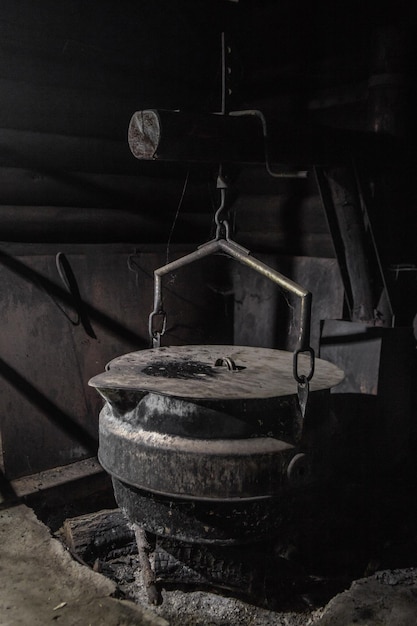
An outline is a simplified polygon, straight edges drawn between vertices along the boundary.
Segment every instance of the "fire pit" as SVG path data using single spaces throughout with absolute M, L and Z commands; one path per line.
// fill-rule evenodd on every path
M 127 354 L 111 361 L 104 372 L 88 382 L 104 397 L 105 403 L 100 415 L 99 460 L 112 477 L 117 502 L 133 524 L 146 585 L 152 601 L 156 601 L 155 576 L 147 559 L 149 537 L 167 539 L 176 544 L 207 546 L 204 559 L 211 564 L 202 575 L 214 568 L 226 572 L 247 570 L 248 561 L 236 564 L 236 554 L 227 559 L 227 552 L 215 557 L 216 548 L 265 542 L 279 531 L 285 502 L 289 494 L 311 481 L 315 471 L 314 434 L 317 428 L 309 428 L 310 414 L 323 421 L 330 388 L 342 380 L 344 374 L 332 364 L 316 358 L 309 344 L 310 329 L 311 293 L 251 256 L 248 251 L 229 239 L 229 224 L 220 218 L 224 205 L 225 189 L 221 189 L 222 203 L 216 215 L 217 237 L 186 256 L 155 270 L 154 308 L 149 317 L 149 330 L 154 349 Z M 294 353 L 264 348 L 220 345 L 161 347 L 160 341 L 166 327 L 166 314 L 163 308 L 161 277 L 205 256 L 221 252 L 248 266 L 300 298 L 300 325 L 297 347 Z M 227 586 L 231 580 L 224 576 L 223 583 Z
M 301 417 L 297 394 L 297 384 L 292 375 L 292 353 L 270 349 L 234 346 L 183 346 L 179 347 L 162 347 L 124 355 L 111 361 L 104 372 L 90 381 L 106 401 L 100 416 L 100 462 L 113 478 L 116 500 L 131 522 L 151 535 L 181 542 L 225 546 L 263 541 L 279 530 L 284 499 L 289 490 L 298 489 L 312 479 L 314 467 L 309 458 L 307 441 L 300 430 Z M 342 372 L 330 363 L 317 359 L 314 378 L 311 383 L 309 402 L 323 406 L 330 387 L 342 380 Z M 308 365 L 309 356 L 300 354 L 300 367 Z

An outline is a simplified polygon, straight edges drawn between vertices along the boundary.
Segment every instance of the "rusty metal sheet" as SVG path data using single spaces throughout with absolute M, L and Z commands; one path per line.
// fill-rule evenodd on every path
M 286 469 L 294 454 L 294 446 L 271 437 L 260 437 L 240 439 L 208 439 L 186 438 L 132 428 L 129 424 L 115 417 L 106 405 L 100 415 L 100 438 L 99 461 L 107 472 L 126 483 L 152 492 L 179 497 L 205 499 L 237 499 L 265 497 L 280 493 L 286 480 Z
M 71 463 L 95 454 L 97 450 L 98 415 L 102 404 L 101 399 L 94 389 L 88 388 L 87 381 L 104 369 L 105 363 L 116 356 L 148 345 L 147 315 L 152 306 L 152 272 L 166 257 L 166 250 L 142 252 L 123 245 L 65 247 L 66 254 L 76 280 L 84 308 L 96 339 L 88 334 L 82 323 L 77 324 L 77 312 L 71 295 L 60 278 L 56 265 L 57 246 L 53 244 L 40 248 L 21 243 L 17 254 L 4 245 L 0 246 L 0 277 L 4 291 L 1 305 L 2 329 L 0 340 L 0 430 L 2 443 L 3 471 L 9 480 Z M 217 341 L 231 341 L 223 313 L 222 301 L 206 287 L 205 272 L 209 270 L 203 263 L 186 270 L 174 281 L 179 293 L 184 294 L 186 284 L 194 283 L 193 295 L 188 298 L 177 294 L 175 289 L 166 289 L 166 307 L 170 313 L 167 335 L 170 342 L 188 343 L 192 338 L 205 336 L 210 342 L 217 331 Z M 171 251 L 172 258 L 182 253 L 174 245 Z
M 165 347 L 129 353 L 113 360 L 108 364 L 106 372 L 91 379 L 88 384 L 100 390 L 111 389 L 141 390 L 185 398 L 236 399 L 267 398 L 297 394 L 297 384 L 293 376 L 293 353 L 284 351 L 244 346 L 216 345 Z M 311 390 L 315 391 L 332 387 L 340 383 L 343 378 L 343 373 L 337 366 L 317 358 L 314 377 L 311 382 Z M 223 365 L 215 365 L 217 359 L 231 358 L 236 365 L 237 370 L 230 370 Z M 302 354 L 300 360 L 300 373 L 308 372 L 310 363 L 308 356 Z
M 234 343 L 241 345 L 259 346 L 293 351 L 297 342 L 297 330 L 300 324 L 296 297 L 285 294 L 263 276 L 257 274 L 251 269 L 239 264 L 234 264 L 232 268 L 233 286 L 235 291 L 234 308 Z M 313 296 L 312 301 L 310 335 L 311 347 L 318 353 L 320 341 L 321 320 L 341 318 L 343 314 L 344 292 L 336 259 L 304 257 L 296 256 L 292 257 L 273 254 L 261 254 L 256 256 L 265 263 L 309 290 Z M 278 222 L 274 225 L 262 223 L 264 228 L 279 232 L 281 227 Z M 281 219 L 285 222 L 285 211 Z

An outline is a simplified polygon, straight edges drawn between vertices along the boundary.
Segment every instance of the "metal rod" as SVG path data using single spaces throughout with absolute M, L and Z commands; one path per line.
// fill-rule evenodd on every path
M 300 298 L 300 325 L 297 345 L 297 349 L 303 351 L 309 349 L 310 337 L 311 305 L 312 295 L 309 291 L 299 285 L 295 282 L 270 267 L 248 253 L 244 255 L 241 251 L 241 247 L 230 241 L 220 240 L 219 242 L 220 248 L 241 263 L 250 267 L 276 284 L 287 291 L 294 294 Z
M 272 170 L 270 162 L 267 124 L 266 119 L 262 111 L 254 109 L 248 109 L 250 110 L 232 111 L 228 114 L 233 117 L 245 117 L 250 116 L 258 118 L 261 121 L 264 140 L 265 163 L 266 171 L 271 177 L 278 178 L 307 178 L 308 174 L 308 171 L 278 172 Z
M 216 239 L 201 246 L 195 251 L 159 268 L 154 271 L 154 309 L 151 316 L 161 312 L 163 307 L 162 298 L 162 276 L 214 253 L 221 251 L 243 264 L 246 265 L 287 291 L 294 294 L 300 298 L 300 325 L 297 346 L 297 350 L 302 351 L 309 349 L 310 337 L 311 306 L 312 294 L 307 290 L 254 257 L 250 253 L 247 249 L 230 240 L 222 239 Z

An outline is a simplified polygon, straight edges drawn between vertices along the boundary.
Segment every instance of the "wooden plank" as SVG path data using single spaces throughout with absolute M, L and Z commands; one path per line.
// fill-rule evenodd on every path
M 218 47 L 222 9 L 219 3 L 214 11 L 212 3 L 208 8 L 206 0 L 196 0 L 186 8 L 177 0 L 157 4 L 133 5 L 123 11 L 114 0 L 101 2 L 100 8 L 86 3 L 74 10 L 73 3 L 62 0 L 59 4 L 45 0 L 35 13 L 30 2 L 24 0 L 18 5 L 5 0 L 0 7 L 0 36 L 2 47 L 10 54 L 20 53 L 19 63 L 9 71 L 16 70 L 15 75 L 31 81 L 34 75 L 40 84 L 76 84 L 79 88 L 86 87 L 102 82 L 107 91 L 117 90 L 118 83 L 128 95 L 132 82 L 140 77 L 141 86 L 152 83 L 157 101 L 162 94 L 183 92 L 192 75 L 194 85 L 200 85 L 213 67 L 213 56 L 218 61 Z M 91 85 L 82 84 L 88 75 Z M 201 71 L 201 79 L 195 71 L 198 66 Z M 117 79 L 117 75 L 124 77 L 121 83 Z M 8 72 L 6 65 L 3 71 Z M 2 70 L 0 59 L 0 75 Z
M 136 245 L 149 242 L 165 244 L 169 241 L 176 207 L 166 207 L 155 212 L 155 207 L 142 207 L 141 212 L 128 211 L 123 208 L 109 208 L 37 206 L 0 206 L 0 224 L 2 241 L 28 242 L 89 243 L 112 242 L 129 242 Z M 210 238 L 211 229 L 211 215 L 186 213 L 179 215 L 175 223 L 175 230 L 172 234 L 172 243 L 185 242 L 200 242 Z
M 298 235 L 296 240 L 292 239 L 287 233 L 266 232 L 262 230 L 256 231 L 251 231 L 237 230 L 236 237 L 240 244 L 250 249 L 265 252 L 312 257 L 334 258 L 334 249 L 332 239 L 329 234 L 305 234 Z
M 67 255 L 73 255 L 77 256 L 88 255 L 92 257 L 109 257 L 120 254 L 131 254 L 134 248 L 134 254 L 144 254 L 148 253 L 159 255 L 163 258 L 167 253 L 167 243 L 154 244 L 149 242 L 143 243 L 136 247 L 132 247 L 132 243 L 83 243 L 77 242 L 65 243 L 61 242 L 59 248 L 60 251 Z M 0 244 L 0 256 L 15 257 L 21 257 L 22 261 L 26 257 L 46 256 L 50 255 L 55 256 L 57 249 L 56 243 L 50 242 L 39 243 L 27 242 L 2 242 Z M 169 259 L 187 254 L 195 249 L 195 243 L 179 244 L 174 243 L 170 245 L 170 252 Z
M 130 151 L 125 136 L 122 140 L 103 139 L 85 134 L 81 136 L 5 128 L 0 128 L 0 166 L 11 168 L 19 168 L 31 170 L 40 170 L 45 175 L 54 173 L 58 170 L 132 176 L 159 185 L 163 183 L 165 190 L 175 186 L 174 192 L 178 193 L 177 184 L 182 187 L 188 172 L 187 189 L 187 196 L 197 187 L 195 192 L 204 197 L 207 193 L 207 181 L 215 183 L 215 177 L 211 169 L 200 166 L 192 168 L 183 165 L 143 162 L 136 161 Z
M 10 80 L 18 80 L 44 88 L 48 86 L 55 87 L 69 87 L 81 90 L 94 90 L 96 94 L 108 94 L 112 91 L 121 95 L 128 95 L 131 88 L 131 81 L 137 72 L 137 66 L 132 59 L 125 59 L 124 65 L 120 55 L 115 59 L 108 58 L 108 50 L 102 57 L 98 51 L 87 44 L 72 42 L 64 38 L 53 43 L 43 37 L 42 43 L 35 39 L 29 43 L 23 39 L 19 39 L 19 33 L 24 29 L 17 29 L 14 37 L 9 39 L 10 35 L 1 39 L 2 43 L 0 50 L 0 78 Z M 0 20 L 0 37 L 5 30 L 4 21 Z
M 186 106 L 189 89 L 189 83 L 182 73 L 175 78 L 166 68 L 141 68 L 138 63 L 126 66 L 120 58 L 119 67 L 109 69 L 96 61 L 88 66 L 82 57 L 69 63 L 66 57 L 58 56 L 59 61 L 52 62 L 50 58 L 43 59 L 23 56 L 23 61 L 18 61 L 22 54 L 0 49 L 0 84 L 9 91 L 5 96 L 5 103 L 12 104 L 19 109 L 15 111 L 2 111 L 1 125 L 19 128 L 18 123 L 3 123 L 3 121 L 20 119 L 23 128 L 31 129 L 27 122 L 29 114 L 33 116 L 32 129 L 45 130 L 41 109 L 56 113 L 56 124 L 53 129 L 59 133 L 58 121 L 67 122 L 71 121 L 76 134 L 81 134 L 80 129 L 86 128 L 86 120 L 76 118 L 81 114 L 86 115 L 89 128 L 96 119 L 95 128 L 98 136 L 103 136 L 105 128 L 100 129 L 100 123 L 111 122 L 113 117 L 112 128 L 116 128 L 115 123 L 118 118 L 123 124 L 123 132 L 126 133 L 126 126 L 133 112 L 140 106 L 148 106 L 156 102 L 166 101 L 168 106 Z M 72 107 L 74 111 L 74 119 L 70 120 Z M 141 72 L 141 81 L 137 80 L 138 72 Z
M 87 477 L 105 473 L 103 469 L 95 457 L 93 457 L 66 465 L 56 467 L 52 469 L 40 472 L 10 481 L 10 486 L 16 498 L 25 498 L 34 494 L 39 494 L 47 490 L 58 487 L 63 487 L 70 482 L 76 481 Z M 0 492 L 0 505 L 5 501 Z
M 179 51 L 183 61 L 182 68 L 178 59 L 166 58 L 165 63 L 160 59 L 161 55 L 167 55 L 165 43 L 161 34 L 159 38 L 136 37 L 133 49 L 130 54 L 125 50 L 111 50 L 107 42 L 99 47 L 87 40 L 71 39 L 64 35 L 61 39 L 29 36 L 22 26 L 11 32 L 0 18 L 0 36 L 2 44 L 0 50 L 0 78 L 13 81 L 19 80 L 44 91 L 49 88 L 69 88 L 84 92 L 92 92 L 101 97 L 115 93 L 124 98 L 131 98 L 132 88 L 138 83 L 138 72 L 141 78 L 142 93 L 147 101 L 159 102 L 168 96 L 183 103 L 188 93 L 190 80 L 186 70 L 188 65 L 197 62 L 195 57 L 199 58 L 202 66 L 206 65 L 211 54 L 210 50 L 194 49 L 194 59 L 187 58 L 184 52 L 189 45 L 184 41 Z M 195 81 L 200 84 L 202 79 L 197 76 Z M 155 48 L 150 59 L 151 47 Z M 7 36 L 1 37 L 5 31 Z
M 59 134 L 35 132 L 28 130 L 20 130 L 5 128 L 0 128 L 0 166 L 5 167 L 27 168 L 32 170 L 53 171 L 60 170 L 83 171 L 112 174 L 129 174 L 138 176 L 143 172 L 131 155 L 126 141 L 120 141 L 108 140 L 85 136 L 72 136 Z
M 175 213 L 181 198 L 187 175 L 167 178 L 161 177 L 156 166 L 154 175 L 136 176 L 57 171 L 49 172 L 9 167 L 0 167 L 1 205 L 20 206 L 90 207 L 131 209 L 133 213 L 140 210 L 143 215 L 151 214 L 155 216 L 155 210 Z M 212 199 L 207 181 L 193 180 L 190 174 L 181 207 L 181 212 L 212 212 Z
M 1 167 L 0 172 L 0 186 L 2 190 L 1 200 L 3 205 L 24 206 L 32 206 L 43 205 L 77 207 L 91 207 L 100 206 L 104 208 L 115 208 L 119 206 L 134 206 L 135 201 L 145 200 L 147 196 L 151 196 L 155 183 L 150 178 L 141 181 L 141 177 L 91 175 L 78 172 L 65 172 L 47 173 L 19 168 Z M 144 193 L 140 199 L 140 187 Z
M 319 195 L 305 196 L 296 192 L 270 195 L 253 194 L 249 195 L 240 195 L 233 206 L 235 213 L 235 224 L 238 231 L 260 231 L 266 233 L 274 232 L 284 234 L 293 241 L 307 233 L 316 234 L 327 234 L 329 231 L 324 210 Z
M 10 80 L 18 80 L 41 87 L 69 87 L 73 89 L 92 91 L 104 95 L 113 92 L 123 96 L 130 96 L 133 82 L 137 76 L 138 66 L 136 57 L 129 57 L 116 53 L 114 57 L 110 55 L 108 50 L 98 50 L 94 46 L 64 38 L 51 43 L 50 39 L 34 40 L 28 42 L 18 37 L 22 29 L 18 29 L 12 40 L 7 36 L 1 39 L 2 43 L 0 50 L 0 78 Z M 154 84 L 156 97 L 162 88 L 167 89 L 168 85 L 164 81 L 158 85 Z M 0 36 L 5 31 L 4 22 L 0 19 Z M 173 77 L 166 76 L 169 86 L 173 87 Z M 155 83 L 155 76 L 148 75 L 147 80 Z M 177 85 L 177 90 L 183 89 L 183 85 Z
M 0 54 L 0 86 L 2 94 L 0 126 L 82 135 L 87 129 L 98 136 L 124 138 L 127 124 L 133 112 L 139 108 L 161 103 L 167 107 L 205 107 L 213 89 L 206 76 L 214 76 L 218 62 L 218 43 L 220 39 L 219 11 L 198 11 L 206 4 L 200 0 L 189 5 L 185 13 L 178 0 L 156 5 L 131 6 L 124 11 L 112 0 L 99 7 L 85 3 L 75 11 L 72 2 L 45 2 L 35 11 L 29 2 L 20 3 L 18 12 L 15 4 L 8 2 L 0 6 L 0 39 L 2 43 Z
M 125 139 L 127 125 L 132 114 L 138 107 L 138 103 L 153 100 L 153 92 L 149 87 L 133 86 L 129 97 L 122 98 L 110 92 L 106 96 L 67 87 L 61 88 L 28 83 L 23 81 L 0 79 L 0 90 L 2 94 L 2 106 L 0 112 L 0 127 L 22 129 L 45 132 L 79 135 L 85 134 L 115 139 L 121 141 Z

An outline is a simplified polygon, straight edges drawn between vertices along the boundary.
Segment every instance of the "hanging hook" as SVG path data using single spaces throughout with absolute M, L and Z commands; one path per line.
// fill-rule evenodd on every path
M 223 213 L 225 213 L 226 203 L 226 195 L 228 186 L 222 172 L 222 164 L 220 164 L 216 187 L 220 190 L 220 205 L 216 211 L 214 218 L 214 220 L 216 227 L 216 234 L 215 239 L 218 240 L 222 238 L 229 240 L 230 228 L 227 220 L 223 217 Z

